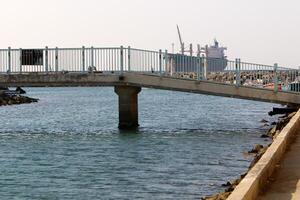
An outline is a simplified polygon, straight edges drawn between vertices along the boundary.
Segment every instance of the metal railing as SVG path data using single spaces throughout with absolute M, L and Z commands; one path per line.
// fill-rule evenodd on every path
M 46 47 L 42 49 L 6 49 L 0 49 L 0 73 L 10 74 L 13 73 L 59 73 L 63 72 L 100 73 L 117 73 L 132 72 L 149 73 L 162 76 L 171 76 L 177 78 L 211 81 L 220 83 L 236 85 L 237 87 L 242 86 L 255 87 L 273 90 L 275 91 L 300 92 L 300 71 L 296 69 L 280 67 L 276 64 L 272 65 L 274 66 L 243 62 L 239 58 L 232 61 L 225 58 L 221 59 L 211 58 L 207 58 L 202 55 L 193 56 L 178 54 L 172 54 L 165 51 L 152 51 L 120 46 L 113 48 L 96 48 L 92 47 L 88 48 L 84 47 L 80 48 L 50 48 Z

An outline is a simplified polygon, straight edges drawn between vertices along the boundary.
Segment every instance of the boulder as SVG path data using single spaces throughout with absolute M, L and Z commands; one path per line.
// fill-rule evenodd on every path
M 277 129 L 277 125 L 275 126 L 268 131 L 267 135 L 272 136 L 275 134 Z
M 255 146 L 251 151 L 248 151 L 248 153 L 259 153 L 260 151 L 263 147 L 263 145 L 258 144 L 256 145 Z
M 19 92 L 19 94 L 26 94 L 26 91 L 21 88 L 22 87 L 17 87 L 16 90 L 16 92 Z
M 259 122 L 264 123 L 268 123 L 268 121 L 264 119 L 263 119 Z
M 262 138 L 269 138 L 270 136 L 266 134 L 262 134 L 261 137 Z

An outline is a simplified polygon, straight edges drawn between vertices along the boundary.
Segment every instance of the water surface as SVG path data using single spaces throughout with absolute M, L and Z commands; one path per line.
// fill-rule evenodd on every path
M 117 97 L 112 88 L 26 88 L 29 96 L 39 98 L 39 103 L 5 107 L 0 107 L 0 163 L 0 193 L 1 199 L 135 199 L 198 199 L 203 196 L 211 194 L 222 189 L 221 184 L 237 177 L 246 170 L 252 158 L 243 157 L 243 152 L 248 151 L 255 143 L 266 143 L 259 137 L 264 131 L 260 122 L 263 118 L 268 119 L 267 112 L 271 110 L 273 104 L 185 93 L 147 89 L 143 89 L 139 96 L 139 105 L 140 127 L 138 131 L 120 132 L 117 127 L 118 123 Z

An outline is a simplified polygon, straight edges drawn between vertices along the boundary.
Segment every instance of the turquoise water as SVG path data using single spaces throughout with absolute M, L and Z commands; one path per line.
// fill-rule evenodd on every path
M 5 107 L 0 107 L 0 118 L 1 122 L 0 131 L 0 193 L 1 199 L 136 199 L 198 199 L 203 196 L 222 190 L 221 184 L 237 177 L 248 168 L 251 158 L 243 156 L 243 152 L 248 151 L 255 143 L 267 143 L 259 137 L 265 130 L 259 120 L 268 119 L 267 113 L 274 105 L 272 104 L 218 97 L 148 89 L 143 89 L 139 96 L 140 129 L 134 132 L 119 132 L 118 127 L 117 96 L 113 93 L 113 88 L 25 88 L 28 92 L 28 96 L 39 98 L 39 103 Z

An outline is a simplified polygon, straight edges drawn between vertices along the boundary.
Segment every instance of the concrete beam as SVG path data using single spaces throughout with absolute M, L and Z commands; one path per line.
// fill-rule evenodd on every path
M 113 86 L 121 84 L 119 80 L 119 75 L 113 74 L 91 73 L 70 73 L 62 74 L 64 73 L 51 73 L 47 74 L 43 73 L 13 74 L 7 75 L 0 75 L 0 86 L 11 87 L 18 87 L 16 86 L 25 87 L 70 87 L 75 86 L 73 87 L 80 86 L 84 87 L 87 86 Z
M 119 98 L 119 128 L 122 129 L 133 129 L 138 127 L 139 126 L 138 119 L 138 94 L 141 90 L 141 87 L 125 86 L 115 86 L 115 93 L 118 94 Z
M 146 87 L 151 88 L 171 90 L 177 91 L 188 92 L 203 94 L 235 98 L 274 103 L 287 104 L 291 104 L 300 105 L 300 93 L 284 92 L 274 92 L 274 91 L 261 88 L 249 87 L 243 86 L 237 87 L 233 85 L 208 81 L 199 81 L 184 79 L 180 79 L 169 77 L 161 77 L 152 75 L 148 75 L 135 73 L 128 73 L 125 77 L 125 82 L 130 85 Z
M 237 88 L 235 85 L 231 85 L 207 81 L 199 81 L 183 79 L 179 79 L 170 77 L 162 77 L 155 75 L 136 73 L 124 73 L 121 79 L 120 76 L 116 74 L 98 73 L 70 73 L 65 74 L 61 73 L 48 73 L 50 74 L 40 73 L 0 75 L 0 87 L 15 87 L 19 86 L 28 87 L 57 87 L 80 86 L 130 86 L 154 88 L 186 92 L 190 92 L 211 95 L 236 98 L 284 104 L 299 105 L 300 103 L 300 93 L 286 92 L 279 91 L 277 92 L 270 90 L 259 88 L 241 86 Z

